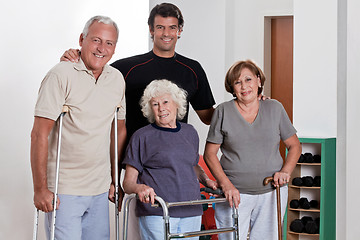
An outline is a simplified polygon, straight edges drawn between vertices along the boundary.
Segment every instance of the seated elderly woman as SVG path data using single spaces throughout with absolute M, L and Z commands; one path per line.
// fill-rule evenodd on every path
M 216 205 L 215 216 L 217 227 L 224 227 L 232 225 L 231 210 L 232 203 L 239 209 L 240 240 L 246 240 L 248 231 L 250 227 L 250 239 L 277 239 L 276 202 L 276 195 L 274 189 L 270 185 L 264 186 L 263 182 L 264 178 L 273 175 L 275 186 L 281 185 L 282 214 L 285 213 L 287 198 L 287 183 L 301 153 L 301 147 L 295 129 L 291 123 L 281 103 L 275 100 L 260 101 L 258 97 L 262 91 L 265 80 L 265 76 L 262 71 L 254 62 L 248 60 L 236 62 L 228 71 L 225 80 L 225 86 L 227 91 L 235 97 L 231 100 L 220 104 L 216 109 L 213 115 L 205 148 L 204 159 L 225 195 L 230 204 L 220 203 Z M 279 151 L 280 139 L 284 142 L 288 152 L 284 162 Z M 228 234 L 219 234 L 219 239 L 232 239 Z M 222 154 L 220 161 L 217 156 L 218 151 L 221 147 Z
M 193 126 L 177 121 L 183 118 L 186 112 L 186 92 L 175 84 L 167 80 L 153 80 L 146 88 L 140 102 L 143 114 L 151 124 L 140 129 L 133 134 L 128 145 L 123 163 L 126 164 L 126 171 L 123 183 L 124 190 L 127 194 L 136 193 L 138 197 L 136 208 L 136 214 L 139 218 L 140 231 L 141 239 L 164 239 L 162 208 L 153 208 L 149 203 L 154 203 L 154 198 L 156 194 L 168 202 L 174 202 L 200 199 L 199 182 L 209 187 L 216 188 L 216 183 L 209 179 L 198 164 L 199 156 L 198 152 L 199 140 L 198 135 Z M 173 207 L 169 209 L 170 217 L 170 233 L 176 233 L 194 231 L 200 231 L 201 225 L 202 205 L 197 205 L 189 206 Z

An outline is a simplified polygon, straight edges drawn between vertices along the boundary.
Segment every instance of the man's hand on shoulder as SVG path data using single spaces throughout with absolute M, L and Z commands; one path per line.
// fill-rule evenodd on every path
M 78 62 L 80 57 L 80 50 L 78 49 L 68 49 L 70 50 L 65 51 L 63 55 L 61 56 L 60 61 L 67 61 L 74 62 Z
M 258 96 L 258 100 L 262 100 L 263 101 L 268 99 L 272 99 L 269 97 L 261 94 Z

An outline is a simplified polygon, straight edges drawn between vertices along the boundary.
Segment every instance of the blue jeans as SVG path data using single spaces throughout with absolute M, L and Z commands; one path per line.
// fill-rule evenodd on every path
M 140 217 L 139 216 L 140 234 L 142 240 L 159 240 L 164 239 L 164 221 L 162 216 L 144 216 Z M 170 217 L 170 233 L 181 233 L 193 231 L 199 231 L 201 228 L 201 216 L 193 216 L 195 217 L 174 218 Z M 186 239 L 193 239 L 191 240 L 199 239 L 199 237 L 194 237 Z
M 60 240 L 110 240 L 109 211 L 108 192 L 94 196 L 79 196 L 59 194 L 60 204 L 59 208 L 56 212 L 55 239 Z M 52 220 L 52 212 L 46 214 L 45 223 L 47 239 L 50 239 L 50 234 L 51 228 L 50 224 Z

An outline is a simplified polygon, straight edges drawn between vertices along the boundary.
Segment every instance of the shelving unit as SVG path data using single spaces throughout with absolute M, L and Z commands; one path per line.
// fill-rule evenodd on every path
M 288 205 L 286 216 L 284 224 L 286 228 L 284 240 L 335 240 L 336 236 L 335 232 L 336 216 L 336 138 L 299 138 L 302 145 L 302 153 L 310 152 L 314 155 L 318 153 L 321 157 L 321 163 L 298 163 L 292 174 L 289 186 Z M 319 234 L 298 233 L 290 231 L 290 224 L 295 219 L 300 219 L 304 216 L 310 216 L 313 218 L 319 217 L 320 219 Z M 320 187 L 301 187 L 292 185 L 293 178 L 305 176 L 321 176 L 321 183 Z M 305 196 L 309 200 L 317 200 L 319 203 L 319 208 L 302 209 L 300 208 L 295 209 L 290 207 L 290 201 L 294 199 L 299 199 Z

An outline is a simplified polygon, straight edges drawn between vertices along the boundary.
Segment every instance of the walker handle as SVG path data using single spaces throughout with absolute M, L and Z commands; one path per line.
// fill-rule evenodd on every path
M 224 195 L 224 193 L 221 188 L 218 188 L 214 190 L 214 189 L 207 187 L 203 187 L 205 188 L 200 188 L 200 192 L 204 192 L 213 194 L 218 195 Z

